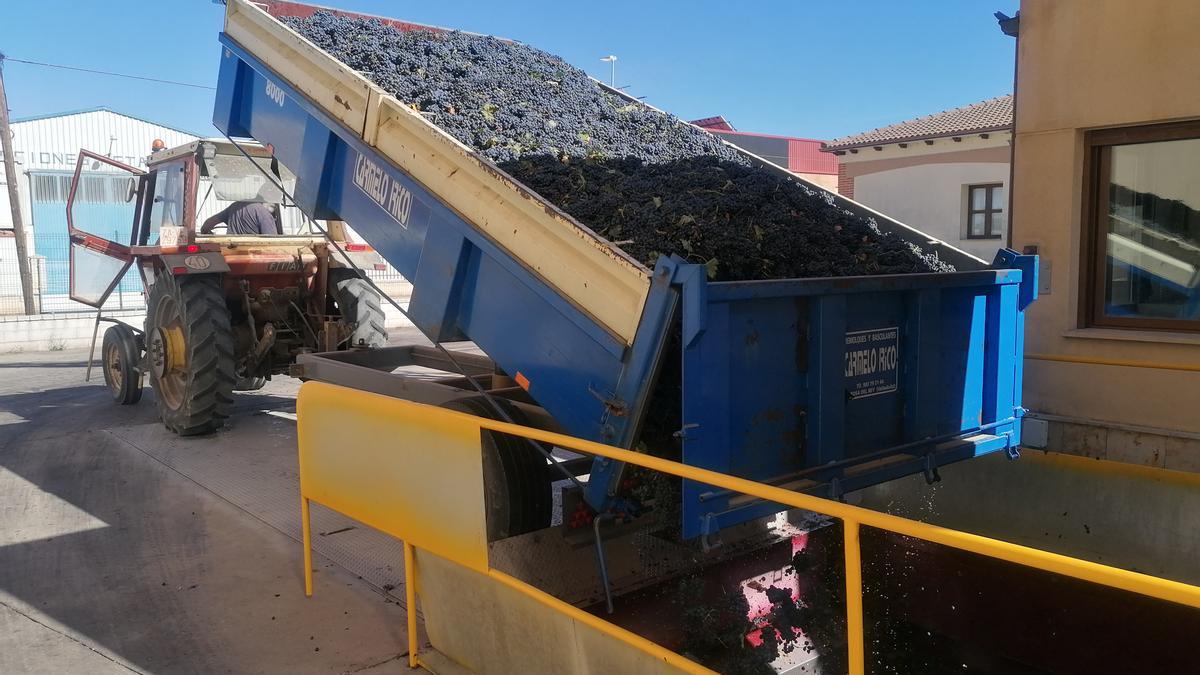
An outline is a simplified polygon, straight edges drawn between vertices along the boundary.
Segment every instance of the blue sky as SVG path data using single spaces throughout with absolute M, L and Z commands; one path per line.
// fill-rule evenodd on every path
M 531 0 L 411 2 L 376 0 L 319 0 L 319 4 L 513 38 L 557 54 L 596 77 L 607 80 L 609 65 L 598 60 L 605 54 L 617 54 L 617 84 L 657 106 L 686 119 L 722 114 L 740 130 L 828 139 L 1004 94 L 1011 91 L 1014 41 L 1000 33 L 992 11 L 1015 12 L 1019 0 L 813 0 L 677 3 L 672 1 L 536 2 Z M 203 0 L 6 0 L 0 35 L 0 49 L 10 57 L 121 72 L 214 86 L 223 7 Z M 155 84 L 6 62 L 5 79 L 14 118 L 102 105 L 196 133 L 213 134 L 211 90 Z

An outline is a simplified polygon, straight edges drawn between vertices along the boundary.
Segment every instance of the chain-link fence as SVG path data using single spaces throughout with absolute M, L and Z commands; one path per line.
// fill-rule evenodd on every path
M 77 313 L 91 311 L 90 307 L 70 299 L 70 286 L 69 237 L 66 232 L 46 232 L 36 231 L 30 261 L 35 309 L 42 314 Z M 0 252 L 0 315 L 15 315 L 24 314 L 20 273 L 13 240 L 7 237 L 8 246 Z M 114 290 L 105 306 L 105 310 L 141 309 L 145 307 L 141 281 L 136 270 L 131 268 Z M 110 237 L 116 241 L 125 241 L 128 233 L 114 232 Z

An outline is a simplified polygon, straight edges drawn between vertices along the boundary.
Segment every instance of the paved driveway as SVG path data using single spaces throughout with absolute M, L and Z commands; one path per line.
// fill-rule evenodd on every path
M 312 599 L 303 596 L 294 421 L 296 381 L 281 377 L 257 393 L 238 393 L 235 413 L 227 428 L 209 437 L 182 439 L 167 432 L 157 420 L 153 393 L 148 388 L 140 404 L 124 407 L 112 404 L 102 383 L 84 383 L 85 351 L 0 354 L 0 673 L 255 672 L 261 673 L 406 672 L 401 544 L 326 511 L 314 512 L 316 592 Z

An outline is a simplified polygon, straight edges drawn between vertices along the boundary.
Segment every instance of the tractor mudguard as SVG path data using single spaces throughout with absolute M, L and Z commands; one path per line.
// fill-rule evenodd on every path
M 166 269 L 172 276 L 180 276 L 190 274 L 201 274 L 230 272 L 230 268 L 220 252 L 202 252 L 189 254 L 162 254 L 161 258 Z

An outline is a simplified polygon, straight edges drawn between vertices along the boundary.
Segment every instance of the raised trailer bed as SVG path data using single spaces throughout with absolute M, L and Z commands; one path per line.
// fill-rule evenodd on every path
M 1023 312 L 1036 295 L 1035 258 L 1002 251 L 993 266 L 812 184 L 807 186 L 849 212 L 874 218 L 882 230 L 899 234 L 964 270 L 955 273 L 752 282 L 708 282 L 704 267 L 665 257 L 649 270 L 355 72 L 318 49 L 252 2 L 229 0 L 214 122 L 223 133 L 267 143 L 297 177 L 296 202 L 310 216 L 345 220 L 414 285 L 409 314 L 431 341 L 470 339 L 567 434 L 629 448 L 635 443 L 670 336 L 682 327 L 681 429 L 685 463 L 832 495 L 922 470 L 933 480 L 938 464 L 1008 448 L 1019 443 Z M 688 538 L 756 517 L 778 506 L 738 503 L 704 486 L 684 485 L 683 534 Z M 622 470 L 618 464 L 600 459 L 590 469 L 584 498 L 598 511 L 613 507 Z

